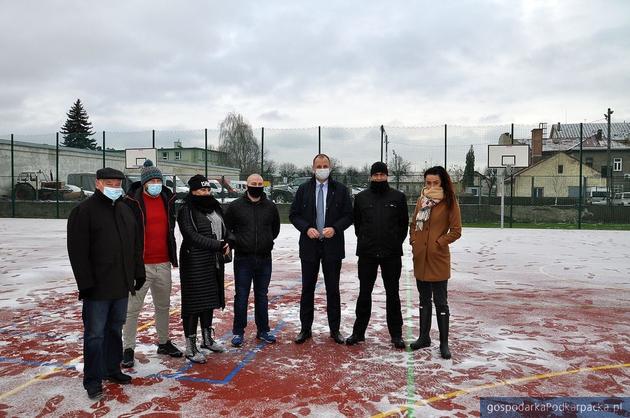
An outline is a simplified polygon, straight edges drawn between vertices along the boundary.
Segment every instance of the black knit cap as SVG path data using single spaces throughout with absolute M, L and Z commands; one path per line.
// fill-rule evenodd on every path
M 371 167 L 370 174 L 371 176 L 377 173 L 383 173 L 387 175 L 388 175 L 388 170 L 387 165 L 383 162 L 379 161 L 374 163 Z
M 206 177 L 200 174 L 197 174 L 189 179 L 188 183 L 190 191 L 199 190 L 197 189 L 206 188 L 210 188 L 211 184 L 210 183 Z
M 125 178 L 124 174 L 120 171 L 109 167 L 105 167 L 98 170 L 97 170 L 96 174 L 96 178 L 99 179 L 119 179 L 124 180 Z

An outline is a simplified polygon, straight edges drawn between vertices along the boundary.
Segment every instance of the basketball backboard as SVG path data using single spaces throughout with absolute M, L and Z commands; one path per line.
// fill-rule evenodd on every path
M 134 169 L 141 168 L 146 160 L 151 159 L 155 166 L 157 163 L 157 150 L 154 148 L 131 148 L 125 150 L 126 166 L 127 169 Z
M 514 168 L 522 168 L 530 166 L 530 154 L 529 145 L 520 145 L 488 145 L 488 168 L 505 168 L 509 167 Z

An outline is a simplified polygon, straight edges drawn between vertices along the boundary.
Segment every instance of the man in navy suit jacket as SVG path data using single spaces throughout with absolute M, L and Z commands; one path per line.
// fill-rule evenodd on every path
M 302 272 L 302 291 L 300 303 L 300 312 L 301 330 L 294 342 L 300 344 L 310 338 L 314 312 L 314 295 L 321 262 L 326 287 L 328 320 L 331 338 L 341 345 L 345 342 L 339 330 L 341 313 L 339 283 L 342 260 L 345 256 L 344 241 L 344 232 L 352 223 L 352 206 L 348 189 L 344 185 L 330 178 L 330 158 L 324 154 L 318 154 L 313 160 L 313 178 L 300 186 L 292 204 L 289 218 L 294 226 L 300 231 L 299 248 Z

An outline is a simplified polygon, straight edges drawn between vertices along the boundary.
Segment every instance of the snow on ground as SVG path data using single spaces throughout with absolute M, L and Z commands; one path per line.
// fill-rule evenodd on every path
M 629 363 L 630 233 L 617 231 L 538 230 L 465 228 L 461 239 L 451 246 L 453 273 L 448 289 L 451 312 L 451 349 L 455 358 L 449 362 L 439 358 L 437 326 L 433 321 L 433 347 L 413 353 L 393 350 L 389 345 L 385 316 L 385 294 L 379 278 L 374 293 L 372 318 L 364 344 L 354 347 L 336 346 L 328 337 L 323 279 L 319 283 L 312 342 L 297 347 L 291 340 L 299 330 L 300 263 L 297 251 L 298 232 L 290 225 L 283 225 L 274 250 L 274 272 L 270 289 L 270 321 L 280 340 L 274 346 L 257 345 L 251 320 L 244 349 L 230 348 L 224 357 L 213 356 L 205 367 L 185 367 L 180 359 L 165 359 L 155 355 L 154 326 L 140 332 L 133 387 L 110 387 L 105 402 L 90 403 L 81 386 L 81 317 L 65 243 L 66 220 L 0 219 L 0 408 L 12 415 L 34 415 L 45 410 L 57 415 L 86 410 L 93 414 L 134 415 L 159 411 L 195 416 L 210 406 L 217 415 L 366 416 L 415 403 L 416 416 L 470 415 L 479 410 L 478 396 L 537 395 L 629 395 L 630 377 L 627 366 L 607 372 L 588 371 L 574 376 L 537 379 L 535 383 L 505 384 L 505 380 L 583 368 Z M 347 255 L 342 272 L 342 334 L 351 333 L 358 285 L 354 252 L 356 241 L 352 228 L 346 231 Z M 409 249 L 406 244 L 400 292 L 407 340 L 417 337 L 417 294 Z M 231 327 L 232 273 L 230 264 L 226 276 L 228 308 L 215 317 L 218 338 L 228 345 Z M 183 343 L 177 312 L 170 317 L 174 341 Z M 470 395 L 458 395 L 446 403 L 432 398 L 459 390 L 472 390 Z M 173 309 L 179 306 L 178 270 L 173 270 Z M 149 299 L 139 323 L 150 321 L 153 315 Z M 36 375 L 53 371 L 45 381 L 30 382 Z M 63 366 L 65 370 L 55 372 L 54 366 Z

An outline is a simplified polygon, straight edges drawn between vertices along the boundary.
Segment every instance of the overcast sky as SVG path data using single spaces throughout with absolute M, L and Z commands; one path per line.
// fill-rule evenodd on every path
M 577 122 L 601 120 L 607 107 L 615 109 L 614 120 L 630 119 L 630 1 L 513 0 L 499 1 L 339 1 L 335 2 L 249 1 L 31 1 L 0 0 L 0 134 L 12 132 L 26 134 L 58 131 L 72 102 L 80 97 L 97 131 L 132 131 L 216 128 L 229 111 L 240 112 L 256 128 L 338 127 L 399 126 L 534 124 L 541 122 Z

